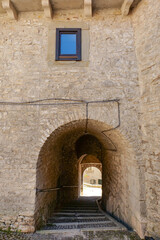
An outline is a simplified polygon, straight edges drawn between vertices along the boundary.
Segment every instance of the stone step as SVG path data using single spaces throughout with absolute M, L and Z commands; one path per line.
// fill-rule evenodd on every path
M 97 206 L 86 206 L 78 205 L 80 206 L 75 206 L 71 205 L 73 206 L 65 206 L 62 208 L 76 208 L 74 209 L 79 208 L 88 209 L 92 208 L 90 209 L 94 208 L 97 209 Z
M 47 227 L 47 226 L 43 229 L 41 231 L 37 231 L 37 233 L 46 234 L 54 234 L 63 233 L 67 232 L 66 233 L 71 231 L 73 233 L 77 231 L 77 230 L 81 232 L 86 231 L 92 232 L 91 231 L 95 232 L 99 231 L 97 232 L 108 231 L 123 231 L 124 229 L 119 227 L 115 225 L 116 226 L 110 225 L 112 226 L 107 225 L 101 226 L 96 226 L 90 225 L 92 226 L 87 226 L 83 228 L 82 226 L 78 227 L 79 226 L 75 226 L 75 228 L 72 228 L 72 226 L 67 226 L 63 228 L 59 227 L 55 228 L 51 227 Z
M 90 222 L 86 221 L 80 222 L 79 221 L 71 222 L 49 222 L 48 221 L 47 226 L 67 226 L 72 225 L 72 226 L 76 225 L 76 226 L 78 225 L 79 227 L 85 225 L 83 224 L 87 225 L 91 225 L 93 222 L 93 224 L 97 224 L 110 223 L 108 222 L 112 223 L 111 222 L 110 220 L 106 221 L 108 220 L 103 220 L 101 221 L 88 221 Z
M 70 224 L 56 225 L 58 224 L 49 226 L 48 225 L 43 228 L 42 230 L 63 230 L 78 229 L 82 229 L 80 230 L 87 229 L 102 229 L 106 228 L 107 229 L 109 228 L 118 229 L 120 230 L 121 228 L 114 223 L 112 222 L 102 222 L 104 223 L 99 223 L 83 224 L 84 223 L 80 224 Z
M 68 222 L 93 222 L 106 221 L 110 221 L 110 219 L 104 216 L 100 217 L 102 216 L 99 217 L 97 216 L 93 218 L 89 217 L 91 216 L 88 216 L 84 217 L 53 217 L 48 220 L 48 223 L 61 222 L 65 222 L 63 223 Z
M 97 204 L 94 202 L 90 203 L 92 202 L 89 203 L 81 202 L 70 202 L 69 204 L 65 204 L 64 207 L 73 206 L 84 206 L 89 207 L 96 206 L 97 208 Z
M 52 217 L 49 218 L 47 225 L 37 232 L 38 235 L 44 234 L 42 239 L 51 239 L 46 237 L 53 235 L 55 240 L 61 240 L 68 239 L 70 240 L 79 239 L 90 240 L 88 239 L 101 240 L 105 240 L 103 239 L 110 240 L 139 240 L 135 234 L 130 234 L 123 225 L 118 222 L 110 216 L 100 208 L 99 204 L 95 204 L 95 202 L 89 200 L 85 201 L 80 201 L 83 199 L 79 199 L 73 202 L 69 205 L 64 206 L 63 208 L 58 211 L 54 212 Z M 86 204 L 87 201 L 91 204 Z
M 63 210 L 63 209 L 59 211 L 55 211 L 55 213 L 61 212 L 62 213 L 74 213 L 72 212 L 77 213 L 96 213 L 101 212 L 97 209 L 98 210 L 87 210 L 89 209 L 83 210 L 73 210 L 75 211 L 71 210 Z
M 63 239 L 72 240 L 78 239 L 85 240 L 109 240 L 141 240 L 135 232 L 124 231 L 120 230 L 111 230 L 113 229 L 107 230 L 102 229 L 100 230 L 94 229 L 93 231 L 90 229 L 86 230 L 74 229 L 69 231 L 63 230 L 54 231 L 50 230 L 44 231 L 40 231 L 36 233 L 36 239 L 39 239 L 50 240 L 53 233 L 55 238 L 52 239 L 56 240 L 65 240 Z
M 65 207 L 62 209 L 59 210 L 98 210 L 98 208 L 96 207 Z
M 55 214 L 53 215 L 56 216 L 65 216 L 63 217 L 67 216 L 65 217 L 70 216 L 82 217 L 89 216 L 95 217 L 98 216 L 105 216 L 103 214 L 99 212 L 97 213 L 85 213 L 87 212 L 83 213 L 73 213 L 75 212 L 70 213 L 58 212 Z
M 88 204 L 84 203 L 79 202 L 81 203 L 74 202 L 76 203 L 71 203 L 67 205 L 63 206 L 66 207 L 71 207 L 69 206 L 74 207 L 79 207 L 77 206 L 83 207 L 81 206 L 86 207 L 97 207 L 97 204 L 95 202 L 93 203 Z

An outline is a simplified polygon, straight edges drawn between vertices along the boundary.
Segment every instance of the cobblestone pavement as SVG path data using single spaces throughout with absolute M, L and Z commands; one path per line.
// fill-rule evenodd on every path
M 0 240 L 31 240 L 32 238 L 28 235 L 20 233 L 12 232 L 6 232 L 0 231 Z

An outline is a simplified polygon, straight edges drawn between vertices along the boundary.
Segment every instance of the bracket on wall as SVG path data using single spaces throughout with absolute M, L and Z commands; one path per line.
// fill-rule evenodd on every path
M 92 0 L 84 0 L 84 15 L 87 17 L 92 17 Z
M 9 18 L 13 19 L 18 20 L 18 12 L 15 7 L 11 1 L 12 0 L 2 0 L 2 7 L 6 10 L 9 17 Z
M 50 0 L 42 0 L 42 6 L 44 10 L 44 13 L 47 18 L 52 18 L 53 16 L 53 10 Z
M 130 8 L 132 4 L 134 1 L 135 0 L 124 0 L 124 1 L 121 8 L 121 12 L 123 16 L 127 16 L 129 14 Z

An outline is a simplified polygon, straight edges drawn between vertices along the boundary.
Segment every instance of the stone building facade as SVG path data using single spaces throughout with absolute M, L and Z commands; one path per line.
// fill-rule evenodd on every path
M 0 0 L 0 124 L 1 128 L 0 141 L 0 227 L 4 229 L 9 227 L 13 230 L 19 229 L 25 232 L 34 232 L 49 216 L 50 209 L 54 209 L 57 203 L 61 203 L 68 199 L 78 198 L 79 192 L 79 162 L 83 156 L 90 155 L 97 158 L 102 164 L 102 199 L 103 207 L 114 216 L 135 230 L 142 238 L 147 235 L 160 238 L 160 93 L 160 0 L 147 0 L 135 1 L 131 0 L 105 1 L 101 0 L 47 1 Z M 82 61 L 55 61 L 55 40 L 56 28 L 82 28 Z M 46 189 L 58 189 L 54 191 L 41 191 Z M 93 162 L 90 157 L 89 163 Z

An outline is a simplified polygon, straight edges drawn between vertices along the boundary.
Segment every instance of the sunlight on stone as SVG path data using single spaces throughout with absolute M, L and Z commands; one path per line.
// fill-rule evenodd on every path
M 83 188 L 83 196 L 102 196 L 102 189 L 98 187 L 86 186 L 84 183 Z
M 83 178 L 83 190 L 81 194 L 81 196 L 102 196 L 102 176 L 101 172 L 98 168 L 94 167 L 89 167 L 84 171 Z

